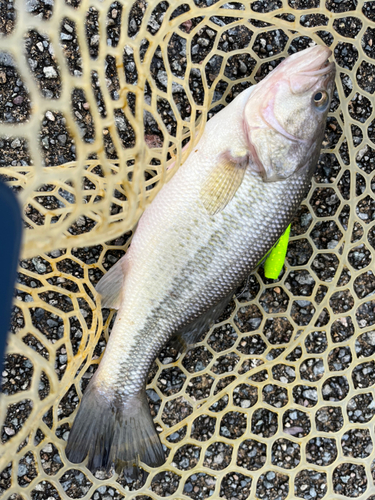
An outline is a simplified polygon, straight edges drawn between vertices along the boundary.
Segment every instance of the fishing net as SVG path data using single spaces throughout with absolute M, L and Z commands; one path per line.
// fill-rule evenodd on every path
M 16 288 L 7 360 L 2 374 L 0 488 L 4 499 L 59 499 L 128 500 L 225 498 L 306 499 L 375 498 L 374 403 L 375 363 L 375 278 L 371 267 L 375 246 L 374 163 L 375 19 L 375 3 L 352 0 L 260 0 L 249 2 L 180 1 L 94 2 L 83 0 L 10 0 L 0 4 L 0 176 L 17 192 L 24 209 L 24 245 Z M 238 291 L 222 317 L 191 351 L 181 357 L 166 346 L 150 372 L 148 386 L 150 407 L 167 454 L 165 466 L 129 483 L 121 476 L 90 473 L 84 466 L 68 463 L 63 450 L 82 393 L 96 369 L 109 335 L 114 313 L 98 308 L 93 288 L 100 278 L 126 251 L 134 225 L 148 202 L 179 166 L 199 138 L 206 121 L 245 88 L 258 82 L 287 55 L 305 48 L 314 41 L 331 46 L 337 65 L 337 89 L 328 119 L 321 158 L 308 197 L 294 219 L 286 262 L 279 280 L 267 280 L 261 267 Z

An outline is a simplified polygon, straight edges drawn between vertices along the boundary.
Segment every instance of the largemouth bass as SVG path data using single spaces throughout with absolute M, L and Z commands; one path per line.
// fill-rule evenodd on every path
M 165 460 L 163 449 L 151 416 L 146 398 L 145 383 L 150 366 L 164 345 L 172 339 L 183 348 L 195 342 L 197 338 L 220 314 L 231 298 L 235 289 L 255 267 L 286 229 L 307 191 L 318 160 L 334 84 L 335 64 L 327 62 L 332 50 L 322 46 L 315 46 L 287 58 L 260 83 L 244 91 L 206 124 L 204 134 L 184 164 L 161 190 L 141 217 L 128 252 L 99 282 L 97 289 L 102 298 L 102 307 L 118 309 L 117 317 L 101 363 L 85 392 L 70 433 L 65 453 L 71 462 L 82 462 L 88 454 L 87 467 L 93 472 L 99 468 L 122 470 L 129 476 L 142 461 L 152 467 L 161 466 Z

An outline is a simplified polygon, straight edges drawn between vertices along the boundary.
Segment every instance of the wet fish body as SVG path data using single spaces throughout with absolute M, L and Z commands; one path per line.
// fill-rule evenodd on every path
M 145 383 L 150 366 L 162 347 L 172 338 L 181 348 L 195 342 L 200 333 L 216 319 L 231 298 L 234 290 L 256 266 L 285 230 L 305 195 L 318 160 L 327 112 L 333 89 L 334 65 L 326 62 L 331 52 L 328 48 L 316 47 L 305 51 L 304 62 L 300 54 L 287 59 L 261 83 L 244 91 L 229 105 L 207 123 L 203 136 L 184 164 L 161 190 L 141 218 L 127 254 L 103 277 L 97 288 L 102 297 L 102 306 L 118 309 L 116 321 L 100 366 L 85 393 L 71 432 L 66 451 L 71 462 L 81 462 L 88 455 L 88 468 L 93 471 L 101 467 L 131 470 L 142 461 L 154 467 L 164 463 L 164 453 L 150 414 L 145 393 Z M 296 109 L 282 111 L 284 94 L 289 96 Z M 313 107 L 307 114 L 303 111 L 303 102 L 296 103 L 295 95 Z M 311 124 L 311 112 L 319 117 Z

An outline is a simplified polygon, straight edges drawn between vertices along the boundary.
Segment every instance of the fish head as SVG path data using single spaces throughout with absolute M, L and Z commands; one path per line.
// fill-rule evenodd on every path
M 286 179 L 304 167 L 314 169 L 318 160 L 328 112 L 334 89 L 335 63 L 327 61 L 333 52 L 325 46 L 314 46 L 287 58 L 263 80 L 257 84 L 245 105 L 243 119 L 247 147 L 250 152 L 253 168 L 267 182 Z

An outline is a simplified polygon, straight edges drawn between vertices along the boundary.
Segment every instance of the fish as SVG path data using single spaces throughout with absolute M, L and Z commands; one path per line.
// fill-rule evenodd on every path
M 151 416 L 145 390 L 147 376 L 152 363 L 162 348 L 171 341 L 181 352 L 195 343 L 203 331 L 212 325 L 232 298 L 234 292 L 283 234 L 307 192 L 319 158 L 327 117 L 334 89 L 335 63 L 328 60 L 332 53 L 328 47 L 318 45 L 305 49 L 286 58 L 260 82 L 245 90 L 206 123 L 202 136 L 184 163 L 161 189 L 140 218 L 128 251 L 99 281 L 96 290 L 101 297 L 101 307 L 117 309 L 117 316 L 101 362 L 84 393 L 70 432 L 65 454 L 71 463 L 81 463 L 87 458 L 86 467 L 94 473 L 97 469 L 113 470 L 130 478 L 136 477 L 142 462 L 151 467 L 160 467 L 165 461 L 163 447 Z

